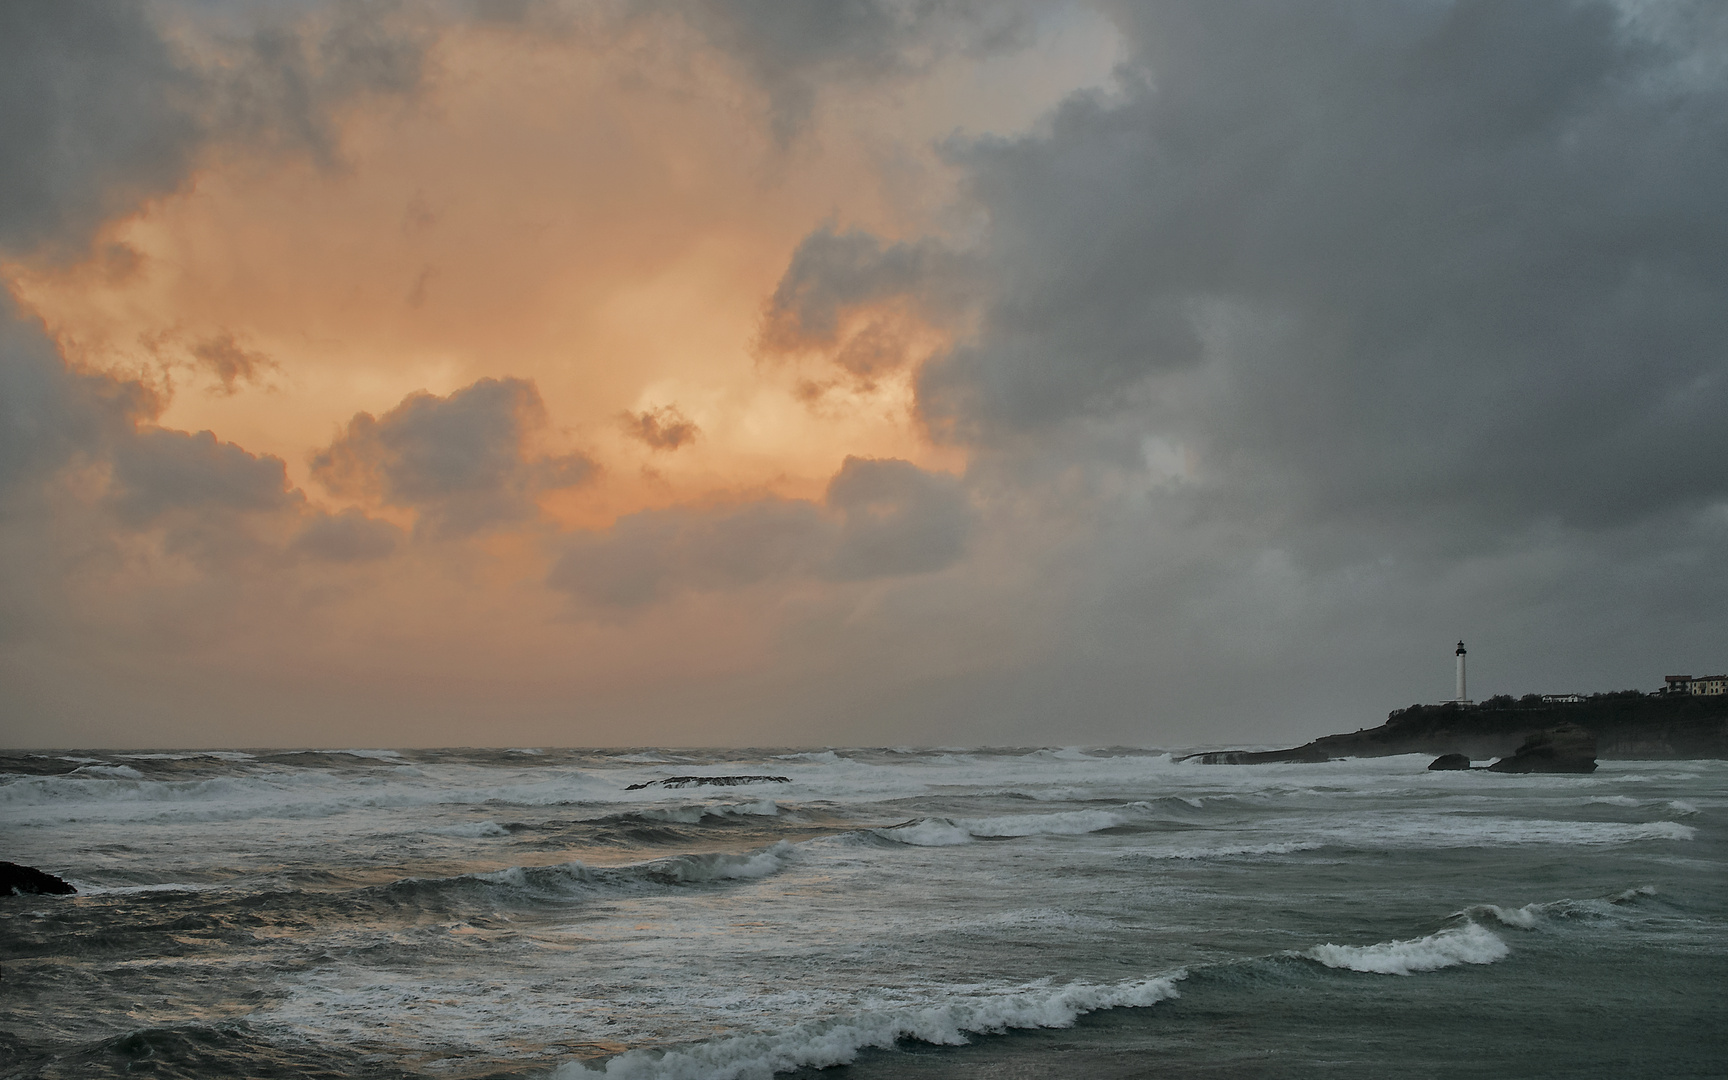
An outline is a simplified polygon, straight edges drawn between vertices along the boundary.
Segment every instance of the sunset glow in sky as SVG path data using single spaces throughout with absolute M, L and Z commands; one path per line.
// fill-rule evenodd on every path
M 1447 696 L 1451 641 L 1468 638 L 1484 692 L 1613 690 L 1728 661 L 1728 29 L 1716 4 L 1399 2 L 1073 4 L 474 2 L 367 4 L 21 2 L 0 13 L 0 372 L 0 705 L 8 744 L 27 746 L 1205 743 L 1289 739 L 1376 723 L 1388 708 Z

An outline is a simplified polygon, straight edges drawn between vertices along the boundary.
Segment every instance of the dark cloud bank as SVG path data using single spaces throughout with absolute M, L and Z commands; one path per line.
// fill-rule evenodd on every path
M 847 352 L 842 316 L 894 303 L 968 333 L 915 372 L 921 422 L 973 455 L 964 481 L 892 461 L 848 460 L 820 501 L 761 499 L 631 514 L 606 531 L 560 537 L 547 585 L 581 609 L 629 613 L 692 594 L 741 594 L 784 582 L 881 584 L 881 602 L 864 616 L 800 622 L 778 668 L 720 713 L 714 741 L 1132 741 L 1289 738 L 1373 722 L 1386 708 L 1447 693 L 1450 641 L 1470 638 L 1483 692 L 1649 686 L 1666 670 L 1722 666 L 1728 624 L 1728 14 L 1717 4 L 1169 2 L 1106 7 L 1129 48 L 1112 90 L 1073 97 L 1033 135 L 948 144 L 979 240 L 883 240 L 829 223 L 810 235 L 766 308 L 764 348 L 821 352 L 855 378 L 910 361 L 892 349 Z M 358 510 L 329 514 L 287 487 L 282 463 L 203 434 L 154 428 L 160 405 L 143 385 L 71 369 L 8 300 L 0 324 L 0 523 L 11 558 L 0 600 L 7 671 L 17 676 L 46 632 L 49 521 L 78 476 L 95 494 L 82 505 L 118 536 L 154 529 L 217 576 L 238 564 L 369 566 L 400 551 L 535 519 L 535 495 L 584 481 L 593 462 L 533 450 L 544 410 L 531 383 L 498 379 L 353 419 L 315 462 L 331 492 L 416 514 L 415 538 Z M 334 159 L 328 115 L 357 96 L 413 92 L 424 39 L 412 28 L 351 17 L 236 39 L 253 62 L 240 83 L 185 64 L 132 5 L 20 3 L 0 11 L 0 244 L 13 257 L 80 252 L 100 220 L 182 183 L 197 155 L 220 141 Z M 688 19 L 763 82 L 780 139 L 797 139 L 818 94 L 915 72 L 934 49 L 997 47 L 1026 28 L 963 8 L 836 5 L 831 17 L 779 22 L 752 5 L 703 4 Z M 34 679 L 7 704 L 55 731 L 57 688 Z M 675 418 L 648 418 L 639 437 L 676 449 Z M 912 654 L 955 656 L 949 666 L 896 666 Z
M 1444 693 L 1446 642 L 1477 638 L 1485 675 L 1500 690 L 1651 685 L 1667 667 L 1720 666 L 1728 547 L 1728 103 L 1723 56 L 1728 16 L 1716 5 L 1171 2 L 1109 9 L 1133 49 L 1115 91 L 1070 99 L 1038 135 L 951 145 L 971 206 L 990 223 L 982 244 L 952 253 L 967 268 L 931 275 L 929 245 L 818 231 L 800 249 L 770 307 L 769 326 L 822 337 L 839 311 L 901 291 L 934 294 L 965 273 L 978 304 L 979 332 L 918 372 L 919 408 L 935 435 L 975 447 L 974 486 L 1044 501 L 1061 520 L 1064 593 L 1037 610 L 1066 631 L 1030 674 L 1008 672 L 978 695 L 1020 714 L 1206 714 L 1241 732 L 1240 715 L 1320 727 Z

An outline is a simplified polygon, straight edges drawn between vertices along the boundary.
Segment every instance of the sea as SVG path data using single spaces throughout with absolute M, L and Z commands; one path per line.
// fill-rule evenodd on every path
M 1591 776 L 1429 772 L 1425 756 L 1223 767 L 1127 748 L 640 750 L 515 749 L 11 753 L 0 760 L 0 857 L 64 876 L 79 893 L 0 898 L 0 1077 L 26 1077 L 751 1078 L 1724 1077 L 1728 1061 L 1728 761 L 1607 761 Z

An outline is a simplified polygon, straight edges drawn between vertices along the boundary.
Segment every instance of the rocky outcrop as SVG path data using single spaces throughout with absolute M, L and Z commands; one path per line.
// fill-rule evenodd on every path
M 1677 759 L 1728 758 L 1728 696 L 1655 695 L 1626 691 L 1595 695 L 1578 702 L 1545 702 L 1533 695 L 1523 699 L 1499 698 L 1476 705 L 1415 705 L 1392 712 L 1382 726 L 1323 737 L 1296 748 L 1266 751 L 1222 750 L 1188 756 L 1206 764 L 1253 764 L 1275 762 L 1321 762 L 1338 758 L 1415 754 L 1438 755 L 1460 754 L 1475 759 L 1510 758 L 1535 733 L 1569 725 L 1590 732 L 1597 741 L 1597 754 L 1606 759 Z
M 689 776 L 672 777 L 643 783 L 629 785 L 625 790 L 637 790 L 657 786 L 668 788 L 680 788 L 692 786 L 735 786 L 745 784 L 765 782 L 790 783 L 789 777 L 764 775 L 736 775 L 711 777 Z
M 0 896 L 28 894 L 73 894 L 77 891 L 74 886 L 60 878 L 37 869 L 9 862 L 0 862 Z
M 1450 753 L 1439 756 L 1427 767 L 1429 771 L 1459 771 L 1471 769 L 1471 758 L 1467 755 L 1459 753 Z
M 1575 725 L 1563 725 L 1532 734 L 1512 755 L 1491 764 L 1487 770 L 1504 773 L 1590 773 L 1596 770 L 1597 739 L 1593 733 Z

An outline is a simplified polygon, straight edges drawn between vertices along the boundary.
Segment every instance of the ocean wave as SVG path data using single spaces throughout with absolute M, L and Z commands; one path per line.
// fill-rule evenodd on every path
M 77 774 L 118 779 L 143 780 L 145 775 L 132 766 L 118 765 L 85 764 L 72 771 Z
M 1331 968 L 1378 974 L 1407 975 L 1465 964 L 1490 964 L 1508 955 L 1510 949 L 1499 937 L 1475 922 L 1468 922 L 1461 926 L 1447 929 L 1419 939 L 1387 942 L 1367 946 L 1319 945 L 1297 954 Z
M 75 880 L 70 881 L 83 896 L 115 896 L 157 893 L 194 893 L 224 891 L 232 890 L 233 886 L 220 883 L 184 883 L 176 882 L 121 886 L 106 886 L 89 884 Z
M 1127 816 L 1111 811 L 1090 809 L 1047 814 L 1006 815 L 978 818 L 925 818 L 895 826 L 872 830 L 876 836 L 916 846 L 949 846 L 967 843 L 979 838 L 1007 838 L 1040 835 L 1081 835 L 1121 826 L 1130 820 Z
M 1519 929 L 1534 929 L 1547 919 L 1596 919 L 1617 917 L 1629 905 L 1657 893 L 1654 886 L 1645 885 L 1607 897 L 1582 899 L 1567 899 L 1529 904 L 1513 908 L 1490 904 L 1471 907 L 1461 914 L 1474 918 L 1490 918 L 1508 927 Z
M 1220 844 L 1208 846 L 1189 846 L 1128 852 L 1121 855 L 1122 859 L 1155 861 L 1168 860 L 1197 860 L 1201 859 L 1279 855 L 1320 849 L 1327 845 L 1318 841 L 1285 841 L 1281 842 L 1234 844 Z
M 546 769 L 522 783 L 470 787 L 424 782 L 423 772 L 409 765 L 391 766 L 388 776 L 340 774 L 323 769 L 264 764 L 243 774 L 200 778 L 153 780 L 134 774 L 113 772 L 130 766 L 96 766 L 64 775 L 19 775 L 0 778 L 0 810 L 18 824 L 96 820 L 193 822 L 259 819 L 315 819 L 362 811 L 445 805 L 571 806 L 610 802 L 611 787 L 574 770 Z
M 1639 823 L 1577 820 L 1486 817 L 1470 813 L 1442 813 L 1431 816 L 1381 813 L 1362 816 L 1343 828 L 1316 821 L 1308 837 L 1347 847 L 1370 848 L 1459 848 L 1540 845 L 1596 846 L 1655 841 L 1691 841 L 1698 831 L 1691 826 L 1667 820 Z M 1306 823 L 1294 818 L 1285 825 L 1299 827 Z
M 775 800 L 763 799 L 749 802 L 735 803 L 688 804 L 680 806 L 643 808 L 625 811 L 585 820 L 580 824 L 623 826 L 646 825 L 696 825 L 708 821 L 733 821 L 743 819 L 780 816 L 781 808 Z
M 1011 1029 L 1067 1028 L 1085 1013 L 1114 1008 L 1144 1008 L 1179 996 L 1175 985 L 1185 974 L 1179 971 L 1168 975 L 1113 984 L 1072 983 L 1059 987 L 1029 986 L 998 994 L 970 994 L 945 1002 L 867 1010 L 845 1017 L 799 1024 L 780 1032 L 725 1037 L 668 1050 L 634 1050 L 612 1057 L 596 1070 L 580 1062 L 566 1062 L 553 1073 L 555 1080 L 576 1080 L 593 1075 L 636 1080 L 756 1080 L 794 1069 L 831 1067 L 851 1063 L 864 1048 L 889 1048 L 904 1038 L 936 1045 L 964 1045 L 972 1034 L 1001 1033 Z
M 688 854 L 613 867 L 595 867 L 578 861 L 535 867 L 516 866 L 495 871 L 440 878 L 407 878 L 368 890 L 393 901 L 470 900 L 479 897 L 494 903 L 562 903 L 612 893 L 626 894 L 656 887 L 685 886 L 767 877 L 783 869 L 798 854 L 793 844 L 783 841 L 752 852 Z
M 476 822 L 467 822 L 446 826 L 426 828 L 424 832 L 430 834 L 473 839 L 505 837 L 511 835 L 510 830 L 496 821 L 488 820 Z
M 180 752 L 137 752 L 112 754 L 114 758 L 140 760 L 189 761 L 208 759 L 229 762 L 246 762 L 256 760 L 255 755 L 241 751 L 213 750 Z

